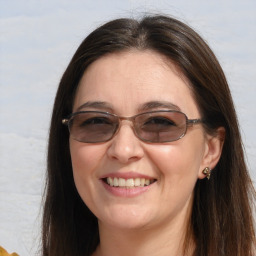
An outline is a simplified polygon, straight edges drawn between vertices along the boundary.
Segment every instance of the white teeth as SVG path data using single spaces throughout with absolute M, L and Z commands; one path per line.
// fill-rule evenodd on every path
M 113 186 L 119 186 L 118 180 L 119 179 L 115 177 L 114 180 L 113 184 L 115 185 Z
M 111 185 L 109 186 L 120 187 L 132 188 L 135 187 L 142 187 L 147 186 L 154 182 L 154 180 L 147 179 L 143 178 L 134 178 L 136 179 L 131 178 L 127 179 L 114 177 L 114 178 L 109 177 L 106 179 L 107 183 L 107 184 Z
M 140 178 L 136 178 L 134 181 L 134 186 L 140 186 Z
M 129 187 L 134 187 L 134 182 L 135 184 L 134 179 L 127 179 L 126 182 L 126 186 Z
M 145 184 L 145 178 L 141 178 L 143 179 L 140 179 L 140 186 L 142 186 L 142 188 Z
M 121 187 L 125 187 L 126 186 L 126 182 L 125 179 L 121 178 L 119 178 L 119 186 Z
M 149 185 L 150 184 L 150 180 L 148 179 L 145 180 L 145 185 Z
M 114 184 L 113 181 L 114 180 L 110 177 L 107 178 L 107 183 L 111 186 L 115 185 Z

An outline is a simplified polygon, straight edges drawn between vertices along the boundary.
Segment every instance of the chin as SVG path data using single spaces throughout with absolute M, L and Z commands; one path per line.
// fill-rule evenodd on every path
M 124 207 L 118 207 L 119 209 L 116 207 L 110 211 L 107 211 L 102 218 L 99 218 L 99 223 L 100 221 L 103 225 L 107 225 L 118 229 L 139 229 L 145 227 L 149 223 L 151 218 L 148 217 L 153 215 L 145 211 L 145 209 L 141 209 L 140 207 L 127 207 L 122 206 Z

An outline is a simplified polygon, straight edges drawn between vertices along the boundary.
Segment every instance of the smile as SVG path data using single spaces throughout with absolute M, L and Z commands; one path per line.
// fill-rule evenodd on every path
M 115 177 L 108 177 L 104 179 L 104 182 L 111 186 L 112 187 L 117 187 L 131 189 L 137 187 L 143 187 L 148 186 L 156 181 L 155 179 L 139 178 L 129 178 L 127 179 Z

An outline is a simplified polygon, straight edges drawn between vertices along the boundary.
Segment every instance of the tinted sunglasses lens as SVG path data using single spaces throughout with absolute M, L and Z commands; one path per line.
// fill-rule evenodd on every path
M 105 113 L 91 112 L 87 112 L 83 113 L 79 113 L 73 116 L 69 123 L 69 128 L 71 137 L 78 141 L 83 142 L 90 143 L 94 143 L 107 141 L 111 139 L 117 128 L 118 124 L 118 118 L 114 116 Z
M 158 111 L 160 112 L 155 112 L 138 115 L 135 119 L 136 124 L 135 129 L 138 137 L 145 141 L 156 143 L 169 142 L 177 140 L 184 136 L 186 132 L 186 126 L 187 120 L 186 115 L 180 112 L 172 112 Z

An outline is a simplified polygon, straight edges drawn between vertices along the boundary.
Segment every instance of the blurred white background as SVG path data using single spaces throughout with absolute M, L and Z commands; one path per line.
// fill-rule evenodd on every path
M 1 29 L 0 38 L 0 209 L 0 244 L 11 252 L 16 251 L 22 256 L 35 255 L 38 249 L 40 234 L 41 204 L 44 181 L 48 130 L 52 106 L 59 80 L 73 54 L 78 46 L 87 34 L 98 26 L 111 19 L 122 17 L 137 17 L 145 13 L 162 13 L 169 14 L 188 23 L 205 38 L 219 59 L 228 79 L 241 125 L 241 130 L 248 159 L 248 165 L 254 181 L 256 177 L 256 131 L 256 46 L 256 0 L 221 0 L 211 1 L 195 0 L 160 1 L 135 0 L 125 1 L 113 0 L 75 1 L 62 0 L 0 0 Z

